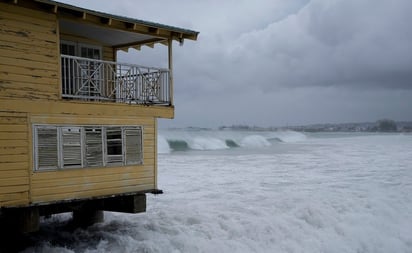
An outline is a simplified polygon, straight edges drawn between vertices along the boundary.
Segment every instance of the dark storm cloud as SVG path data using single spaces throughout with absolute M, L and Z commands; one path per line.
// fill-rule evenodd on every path
M 243 72 L 245 79 L 254 82 L 265 89 L 281 86 L 289 87 L 310 86 L 351 86 L 363 88 L 395 88 L 412 89 L 412 30 L 409 25 L 412 21 L 412 1 L 407 0 L 385 1 L 348 0 L 342 1 L 319 1 L 313 0 L 298 13 L 280 21 L 270 24 L 264 29 L 245 34 L 234 41 L 234 49 L 227 55 L 226 61 L 236 63 L 240 68 L 250 70 Z
M 68 2 L 119 14 L 129 16 L 185 27 L 201 31 L 198 42 L 187 41 L 182 49 L 175 47 L 177 70 L 181 69 L 186 70 L 175 74 L 184 76 L 184 72 L 196 73 L 195 80 L 183 81 L 189 85 L 193 82 L 202 84 L 200 88 L 212 91 L 226 87 L 236 86 L 240 89 L 251 84 L 264 90 L 270 90 L 282 87 L 329 86 L 350 86 L 362 88 L 391 88 L 412 89 L 412 30 L 410 26 L 412 22 L 412 0 L 354 0 L 236 1 L 232 0 L 224 1 L 211 0 L 207 1 L 142 1 L 137 7 L 135 1 L 120 0 L 115 3 L 109 1 L 89 2 L 66 0 Z
M 174 64 L 176 119 L 170 123 L 177 126 L 188 125 L 211 126 L 236 123 L 274 125 L 375 120 L 382 118 L 391 118 L 399 120 L 412 120 L 412 28 L 412 0 L 268 0 L 246 1 L 231 0 L 185 1 L 172 0 L 164 1 L 134 1 L 130 0 L 108 1 L 92 1 L 68 0 L 66 2 L 98 10 L 201 31 L 197 42 L 185 41 L 184 47 L 174 46 Z M 149 48 L 120 55 L 119 59 L 141 64 L 157 66 L 167 66 L 167 49 L 157 45 L 154 50 Z
M 324 122 L 338 122 L 371 121 L 386 117 L 401 120 L 411 120 L 412 110 L 412 30 L 408 24 L 412 24 L 412 1 L 406 0 L 385 1 L 381 0 L 313 0 L 309 2 L 300 2 L 300 7 L 284 12 L 282 18 L 266 18 L 267 23 L 257 25 L 236 33 L 229 31 L 225 38 L 216 34 L 224 34 L 227 24 L 220 30 L 200 35 L 200 41 L 186 44 L 176 58 L 176 69 L 186 70 L 177 74 L 180 86 L 176 92 L 178 109 L 176 113 L 177 119 L 185 124 L 214 125 L 237 123 L 268 125 L 279 125 Z M 234 15 L 231 26 L 236 26 L 239 15 Z M 253 23 L 257 16 L 248 20 Z M 196 73 L 189 77 L 187 73 Z M 199 108 L 204 108 L 199 115 Z

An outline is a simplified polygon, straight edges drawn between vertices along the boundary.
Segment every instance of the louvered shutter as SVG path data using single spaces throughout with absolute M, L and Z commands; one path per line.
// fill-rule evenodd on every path
M 122 165 L 123 163 L 123 154 L 122 135 L 122 131 L 121 127 L 107 127 L 106 130 L 106 150 L 107 158 L 106 163 L 109 165 Z
M 82 159 L 81 136 L 81 127 L 62 127 L 62 146 L 63 150 L 62 155 L 63 153 L 63 167 L 82 167 Z
M 125 131 L 125 149 L 126 163 L 127 165 L 132 164 L 141 164 L 142 162 L 142 133 L 141 128 L 126 128 Z
M 58 148 L 57 127 L 40 127 L 40 126 L 36 128 L 37 136 L 37 145 L 36 149 L 37 153 L 37 169 L 54 169 L 58 167 Z
M 103 151 L 102 132 L 102 128 L 100 127 L 85 127 L 85 133 L 86 155 L 86 167 L 96 167 L 103 166 Z

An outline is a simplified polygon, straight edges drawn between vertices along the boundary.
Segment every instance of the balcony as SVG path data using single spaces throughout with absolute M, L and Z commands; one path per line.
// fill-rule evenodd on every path
M 67 99 L 87 101 L 97 101 L 147 105 L 164 105 L 168 106 L 172 105 L 172 88 L 170 84 L 170 77 L 168 69 L 155 68 L 136 65 L 105 61 L 65 55 L 61 55 L 62 77 L 62 98 Z

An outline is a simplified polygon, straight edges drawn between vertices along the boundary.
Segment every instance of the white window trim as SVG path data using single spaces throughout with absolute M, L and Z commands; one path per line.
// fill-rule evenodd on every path
M 61 170 L 85 168 L 113 167 L 117 167 L 139 165 L 143 165 L 144 157 L 144 147 L 143 143 L 144 129 L 142 125 L 97 125 L 56 125 L 34 124 L 33 127 L 33 149 L 34 171 L 42 171 Z M 58 163 L 57 168 L 53 167 L 47 167 L 39 168 L 38 147 L 39 143 L 38 136 L 38 129 L 45 128 L 56 129 L 57 133 L 57 159 Z M 62 129 L 67 127 L 79 127 L 80 129 L 81 166 L 64 166 L 63 147 L 63 140 Z M 90 127 L 101 128 L 102 142 L 102 166 L 88 166 L 87 162 L 86 145 L 86 137 L 85 128 Z M 121 127 L 122 149 L 122 160 L 121 164 L 114 164 L 108 163 L 107 144 L 106 129 L 112 127 Z M 140 147 L 140 160 L 136 163 L 128 163 L 126 155 L 126 136 L 125 131 L 131 129 L 136 130 L 140 130 L 140 141 L 139 139 Z

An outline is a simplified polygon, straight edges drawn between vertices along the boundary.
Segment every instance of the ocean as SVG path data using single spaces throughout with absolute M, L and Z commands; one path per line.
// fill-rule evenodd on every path
M 146 214 L 128 214 L 105 212 L 105 221 L 85 229 L 68 230 L 63 227 L 70 218 L 69 214 L 56 215 L 42 221 L 41 231 L 30 238 L 32 244 L 21 252 L 238 252 L 371 252 L 412 252 L 412 134 L 350 133 L 302 133 L 290 131 L 251 131 L 188 129 L 161 129 L 158 138 L 158 185 L 165 193 L 160 195 L 148 195 Z

